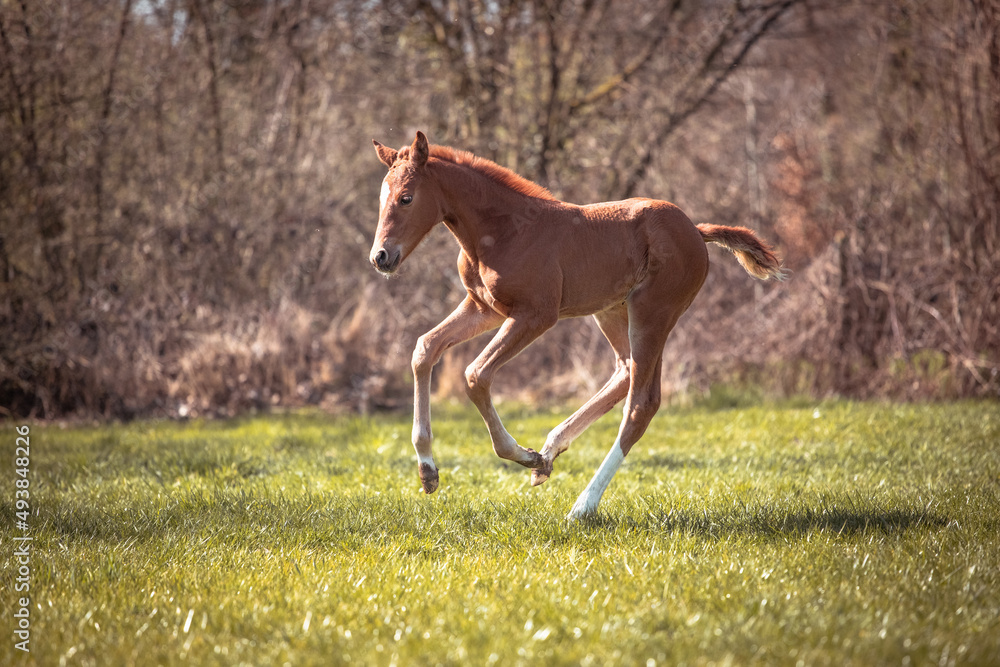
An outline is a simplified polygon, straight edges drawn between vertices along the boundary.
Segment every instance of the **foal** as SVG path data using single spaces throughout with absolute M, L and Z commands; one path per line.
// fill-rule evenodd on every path
M 579 206 L 558 201 L 545 189 L 489 161 L 447 147 L 431 146 L 420 131 L 412 144 L 397 151 L 373 141 L 380 160 L 389 168 L 381 187 L 379 221 L 369 260 L 380 273 L 392 274 L 439 221 L 443 221 L 459 243 L 458 271 L 467 293 L 462 303 L 434 329 L 419 338 L 411 360 L 415 383 L 412 441 L 417 454 L 421 483 L 426 494 L 435 492 L 440 478 L 431 451 L 430 386 L 432 368 L 450 347 L 499 327 L 499 331 L 465 372 L 468 395 L 486 421 L 495 454 L 531 469 L 531 485 L 540 485 L 552 474 L 553 462 L 590 424 L 625 398 L 624 414 L 617 440 L 567 517 L 575 520 L 596 510 L 601 497 L 628 452 L 640 438 L 659 407 L 662 352 L 669 332 L 696 296 L 705 279 L 709 265 L 706 241 L 730 249 L 752 277 L 781 279 L 784 271 L 770 247 L 745 228 L 693 224 L 674 204 L 647 198 Z M 616 367 L 610 379 L 584 406 L 549 433 L 540 452 L 521 447 L 505 429 L 491 399 L 490 387 L 498 370 L 562 318 L 592 315 L 616 354 Z

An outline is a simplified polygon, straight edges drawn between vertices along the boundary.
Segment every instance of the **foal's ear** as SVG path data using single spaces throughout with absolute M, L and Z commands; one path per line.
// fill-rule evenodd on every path
M 411 147 L 410 156 L 412 163 L 416 166 L 422 166 L 427 162 L 429 154 L 429 149 L 428 142 L 425 135 L 421 131 L 417 131 L 415 139 Z
M 391 168 L 397 158 L 398 151 L 390 148 L 373 139 L 373 144 L 381 162 Z

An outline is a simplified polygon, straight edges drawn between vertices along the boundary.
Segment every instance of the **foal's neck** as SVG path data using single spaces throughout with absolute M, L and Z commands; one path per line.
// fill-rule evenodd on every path
M 472 249 L 485 234 L 498 239 L 498 232 L 504 232 L 504 236 L 509 235 L 511 226 L 516 219 L 519 228 L 532 225 L 538 218 L 542 209 L 553 202 L 526 195 L 503 184 L 469 166 L 445 161 L 435 161 L 435 178 L 443 197 L 444 221 L 467 253 L 473 255 Z

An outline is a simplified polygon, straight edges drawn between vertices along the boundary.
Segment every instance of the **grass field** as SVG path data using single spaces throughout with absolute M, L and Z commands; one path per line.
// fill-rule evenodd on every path
M 662 410 L 616 477 L 595 520 L 570 525 L 563 518 L 614 440 L 619 412 L 599 421 L 558 461 L 551 481 L 531 489 L 527 470 L 494 458 L 483 425 L 471 408 L 436 405 L 435 436 L 442 488 L 432 497 L 420 493 L 406 415 L 353 418 L 293 415 L 204 423 L 141 422 L 122 426 L 71 428 L 35 425 L 30 431 L 30 654 L 15 649 L 16 580 L 14 428 L 4 427 L 4 469 L 0 478 L 3 620 L 1 664 L 373 664 L 377 665 L 652 664 L 906 665 L 1000 664 L 1000 410 L 995 402 L 904 406 L 840 402 Z M 509 428 L 523 445 L 536 447 L 565 414 L 500 406 Z

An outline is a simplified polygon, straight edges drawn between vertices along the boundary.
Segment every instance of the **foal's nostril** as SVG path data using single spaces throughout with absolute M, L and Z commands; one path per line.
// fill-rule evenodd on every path
M 400 253 L 397 249 L 391 252 L 385 248 L 381 248 L 371 255 L 371 261 L 374 267 L 381 272 L 386 274 L 393 273 L 399 265 L 400 259 Z

